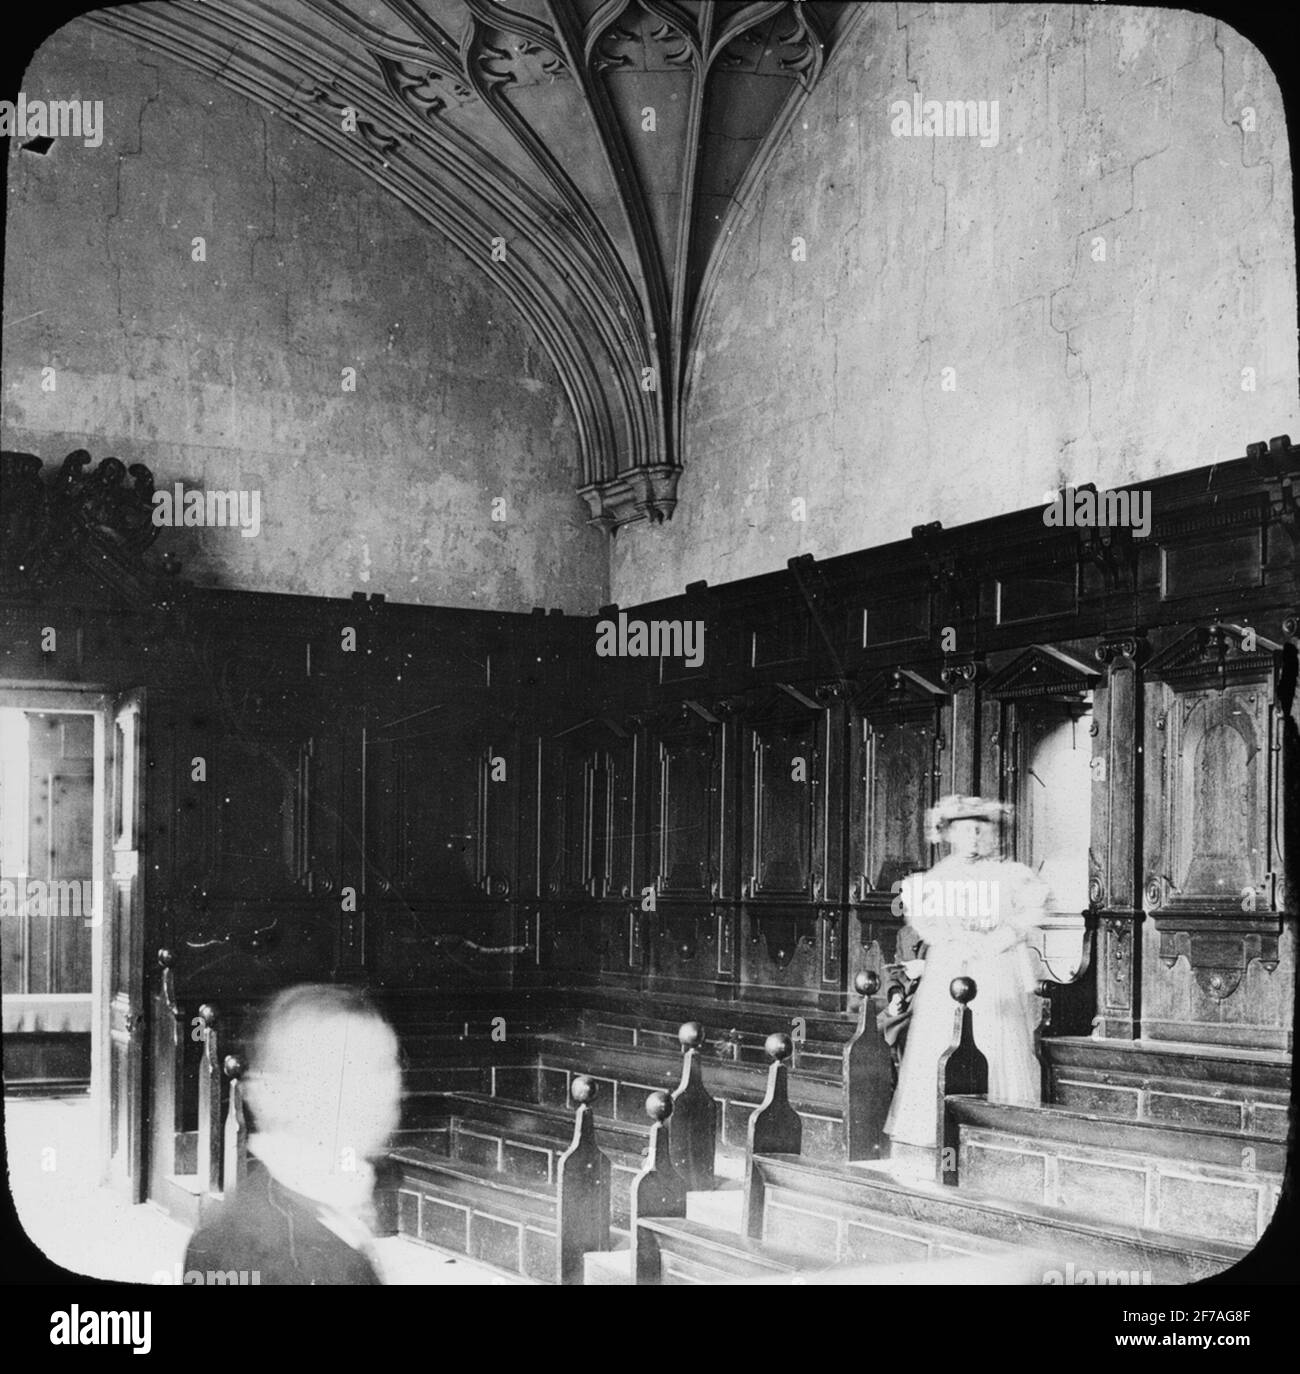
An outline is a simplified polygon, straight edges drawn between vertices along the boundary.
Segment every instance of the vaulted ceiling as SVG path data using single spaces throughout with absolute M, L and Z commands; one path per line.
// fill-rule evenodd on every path
M 611 529 L 638 518 L 661 521 L 672 514 L 683 456 L 683 403 L 695 333 L 708 302 L 723 245 L 761 178 L 773 148 L 863 7 L 810 0 L 511 0 L 511 7 L 485 0 L 171 0 L 95 12 L 93 21 L 209 76 L 272 109 L 379 182 L 491 276 L 543 341 L 572 405 L 579 433 L 582 493 L 595 521 Z

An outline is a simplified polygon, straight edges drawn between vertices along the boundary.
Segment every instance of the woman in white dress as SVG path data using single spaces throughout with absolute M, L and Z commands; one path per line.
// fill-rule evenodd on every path
M 975 981 L 977 995 L 970 1004 L 974 1041 L 988 1061 L 988 1101 L 1029 1105 L 1041 1101 L 1041 1073 L 1032 1047 L 1037 1011 L 1032 994 L 1037 975 L 1026 939 L 1043 918 L 1049 890 L 1025 865 L 998 857 L 999 827 L 1010 811 L 1004 804 L 973 797 L 944 797 L 927 817 L 932 842 L 946 844 L 950 852 L 929 871 L 905 879 L 900 895 L 906 919 L 928 945 L 921 982 L 911 1007 L 912 1015 L 897 1087 L 884 1128 L 893 1141 L 932 1148 L 937 1140 L 938 1059 L 951 1043 L 955 1004 L 948 989 L 953 978 L 967 975 Z

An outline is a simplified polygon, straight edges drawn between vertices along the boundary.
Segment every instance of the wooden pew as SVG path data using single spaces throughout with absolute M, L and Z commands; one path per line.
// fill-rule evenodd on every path
M 635 1284 L 686 1283 L 720 1283 L 795 1275 L 803 1262 L 800 1257 L 768 1245 L 756 1236 L 728 1231 L 687 1220 L 688 1183 L 674 1166 L 667 1144 L 674 1108 L 672 1096 L 659 1090 L 648 1095 L 645 1108 L 653 1123 L 647 1163 L 633 1184 L 632 1239 L 632 1271 Z M 766 1101 L 751 1117 L 749 1131 L 751 1167 L 756 1141 L 759 1148 L 798 1150 L 802 1124 L 783 1091 L 793 1046 L 789 1035 L 780 1032 L 769 1037 L 768 1048 L 772 1060 Z M 760 1233 L 762 1201 L 760 1188 L 755 1197 Z
M 655 1123 L 651 1133 L 651 1154 L 660 1120 L 671 1122 L 668 1132 L 668 1145 L 673 1165 L 691 1190 L 713 1189 L 715 1185 L 714 1173 L 719 1121 L 719 1105 L 703 1085 L 701 1056 L 705 1045 L 704 1029 L 699 1022 L 686 1022 L 678 1032 L 683 1054 L 681 1083 L 671 1095 L 669 1108 L 661 1119 L 647 1109 Z
M 586 1252 L 608 1250 L 610 1245 L 610 1163 L 598 1147 L 592 1103 L 596 1095 L 596 1086 L 590 1078 L 580 1078 L 573 1083 L 572 1096 L 576 1106 L 573 1142 L 557 1163 L 556 1211 L 559 1248 L 558 1259 L 558 1283 L 580 1285 L 583 1281 L 583 1256 Z
M 764 1100 L 749 1120 L 746 1163 L 745 1192 L 743 1208 L 744 1234 L 755 1239 L 761 1239 L 763 1228 L 763 1178 L 754 1163 L 754 1155 L 783 1154 L 799 1155 L 802 1147 L 802 1120 L 789 1101 L 787 1062 L 793 1053 L 793 1044 L 790 1035 L 778 1032 L 768 1037 L 765 1048 L 771 1060 Z
M 487 1165 L 448 1155 L 446 1138 L 431 1132 L 428 1141 L 403 1141 L 389 1150 L 389 1197 L 380 1201 L 395 1217 L 398 1233 L 465 1253 L 479 1260 L 545 1283 L 583 1284 L 583 1254 L 610 1248 L 610 1162 L 597 1143 L 593 1103 L 598 1088 L 592 1077 L 578 1076 L 571 1087 L 576 1108 L 571 1145 L 557 1160 L 554 1181 L 527 1178 Z
M 844 1116 L 847 1160 L 852 1161 L 888 1158 L 890 1145 L 883 1128 L 894 1092 L 890 1049 L 874 1022 L 879 1006 L 875 999 L 881 981 L 875 971 L 864 971 L 855 976 L 854 987 L 861 997 L 858 1026 L 843 1052 Z
M 184 1133 L 184 1027 L 181 1009 L 176 1002 L 173 971 L 174 955 L 165 948 L 158 951 L 157 960 L 160 971 L 159 984 L 152 997 L 150 1034 L 153 1081 L 153 1130 L 154 1174 L 160 1181 L 187 1170 L 178 1167 L 178 1140 Z M 179 1153 L 184 1154 L 183 1144 Z
M 664 1091 L 655 1091 L 647 1096 L 646 1111 L 652 1122 L 646 1165 L 633 1182 L 631 1197 L 631 1254 L 633 1281 L 637 1284 L 657 1283 L 660 1276 L 659 1250 L 654 1235 L 640 1224 L 653 1218 L 669 1217 L 684 1218 L 686 1213 L 688 1185 L 673 1163 L 669 1146 L 668 1123 L 674 1112 L 673 1097 Z
M 222 1116 L 222 1078 L 217 1009 L 213 1003 L 203 1003 L 198 1009 L 202 1050 L 199 1065 L 197 1171 L 201 1188 L 209 1194 L 220 1194 L 222 1190 L 222 1158 L 224 1126 Z
M 222 1144 L 221 1178 L 223 1195 L 232 1193 L 246 1175 L 248 1130 L 243 1103 L 243 1081 L 246 1071 L 246 1063 L 241 1056 L 232 1054 L 226 1056 L 223 1062 L 223 1071 L 229 1082 L 228 1102 Z
M 936 1181 L 954 1187 L 958 1182 L 959 1122 L 947 1105 L 949 1095 L 986 1095 L 988 1088 L 988 1061 L 974 1043 L 970 1002 L 976 1000 L 978 988 L 970 977 L 959 977 L 952 980 L 948 989 L 955 1002 L 952 1042 L 940 1057 L 938 1065 L 936 1110 L 937 1114 Z

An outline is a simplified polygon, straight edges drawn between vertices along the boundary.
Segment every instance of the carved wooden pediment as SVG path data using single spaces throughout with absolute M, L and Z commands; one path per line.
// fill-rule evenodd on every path
M 1222 680 L 1230 676 L 1271 674 L 1274 664 L 1274 654 L 1280 651 L 1281 646 L 1244 626 L 1217 623 L 1193 627 L 1153 656 L 1147 666 L 1151 676 L 1172 683 L 1218 678 Z
M 744 724 L 752 726 L 778 721 L 803 718 L 819 713 L 829 705 L 838 689 L 836 684 L 800 684 L 780 682 L 750 690 L 737 700 L 736 712 Z
M 1001 669 L 992 674 L 985 685 L 985 692 L 992 697 L 1011 699 L 1043 696 L 1082 695 L 1091 690 L 1099 680 L 1098 670 L 1086 661 L 1048 645 L 1033 645 Z
M 897 667 L 881 672 L 876 672 L 864 678 L 852 693 L 851 700 L 862 714 L 867 715 L 883 710 L 932 707 L 949 694 L 938 679 L 938 674 Z
M 627 740 L 633 732 L 634 724 L 613 714 L 602 714 L 595 716 L 585 716 L 574 723 L 561 725 L 555 732 L 555 738 L 569 745 L 580 747 L 612 746 Z

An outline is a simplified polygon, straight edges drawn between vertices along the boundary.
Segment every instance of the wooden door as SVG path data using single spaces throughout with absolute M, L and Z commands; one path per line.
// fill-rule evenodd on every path
M 93 853 L 93 764 L 94 718 L 90 713 L 28 712 L 28 877 L 43 884 L 44 901 L 27 904 L 21 970 L 24 985 L 18 990 L 29 993 L 74 994 L 91 992 L 91 948 Z
M 108 1021 L 108 1059 L 105 1157 L 109 1184 L 125 1200 L 135 1204 L 144 1201 L 143 1108 L 145 1005 L 143 942 L 145 723 L 145 696 L 143 689 L 125 695 L 115 703 L 109 749 L 108 814 L 111 842 L 104 981 Z

